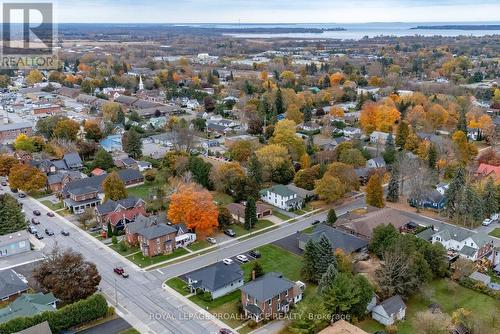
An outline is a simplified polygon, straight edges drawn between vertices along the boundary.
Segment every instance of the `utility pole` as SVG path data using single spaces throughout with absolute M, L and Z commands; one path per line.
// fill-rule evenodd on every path
M 117 288 L 117 282 L 116 278 L 114 278 L 114 282 L 115 296 L 115 306 L 118 307 L 118 303 Z

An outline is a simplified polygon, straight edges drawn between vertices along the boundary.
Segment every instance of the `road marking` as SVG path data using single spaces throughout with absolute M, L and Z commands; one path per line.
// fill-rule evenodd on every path
M 159 269 L 157 269 L 158 272 L 163 275 L 165 273 Z

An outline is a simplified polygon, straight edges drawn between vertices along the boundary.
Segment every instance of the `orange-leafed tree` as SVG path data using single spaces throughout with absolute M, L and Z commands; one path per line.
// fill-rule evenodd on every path
M 360 121 L 362 129 L 368 134 L 376 130 L 379 131 L 390 132 L 392 129 L 396 121 L 400 120 L 400 113 L 394 105 L 391 99 L 387 99 L 384 103 L 364 103 L 360 116 Z
M 199 187 L 194 184 L 184 184 L 179 187 L 178 191 L 171 196 L 167 216 L 174 224 L 184 223 L 189 229 L 194 229 L 198 237 L 202 239 L 211 234 L 214 229 L 218 227 L 218 210 L 213 201 L 212 195 L 206 190 Z
M 28 193 L 32 193 L 37 191 L 45 187 L 47 180 L 47 176 L 36 168 L 30 166 L 26 164 L 18 164 L 13 166 L 10 170 L 9 177 L 10 187 L 22 190 Z

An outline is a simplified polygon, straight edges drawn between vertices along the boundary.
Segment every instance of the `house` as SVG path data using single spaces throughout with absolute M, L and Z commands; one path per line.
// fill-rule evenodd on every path
M 476 271 L 469 275 L 469 278 L 486 286 L 488 286 L 491 282 L 491 277 L 488 275 Z
M 136 160 L 127 156 L 122 158 L 117 158 L 113 159 L 114 161 L 114 165 L 118 168 L 130 168 L 138 170 L 138 165 Z
M 442 193 L 437 190 L 432 190 L 426 191 L 420 196 L 416 196 L 415 194 L 410 194 L 408 201 L 409 204 L 414 207 L 426 208 L 427 209 L 442 210 L 445 205 L 445 197 Z
M 298 126 L 299 130 L 306 132 L 316 132 L 321 130 L 321 126 L 315 122 L 309 121 L 310 122 L 305 122 L 301 124 Z
M 143 172 L 147 170 L 152 169 L 152 165 L 151 162 L 145 161 L 137 161 L 137 165 L 140 172 Z
M 95 168 L 91 171 L 91 175 L 93 176 L 97 176 L 104 175 L 107 173 L 106 171 L 100 168 L 97 167 Z
M 114 134 L 116 135 L 110 135 L 100 141 L 100 146 L 105 150 L 108 152 L 119 152 L 123 151 L 122 142 L 122 136 L 118 134 Z
M 356 168 L 354 171 L 361 185 L 365 185 L 368 181 L 373 172 L 371 169 L 367 168 Z
M 144 256 L 151 257 L 163 254 L 171 254 L 176 248 L 176 242 L 175 238 L 177 234 L 177 230 L 172 226 L 161 224 L 154 224 L 137 231 L 137 240 L 142 253 Z
M 2 259 L 5 257 L 13 255 L 27 252 L 31 250 L 30 246 L 29 235 L 24 229 L 20 231 L 3 235 L 0 235 L 0 258 Z
M 72 181 L 82 179 L 82 174 L 77 171 L 67 171 L 63 170 L 57 172 L 54 174 L 49 174 L 47 177 L 47 184 L 49 189 L 53 192 L 57 193 L 61 191 L 66 184 Z
M 367 168 L 372 169 L 385 168 L 386 166 L 385 160 L 381 157 L 377 157 L 367 160 L 366 165 Z
M 476 176 L 483 178 L 485 178 L 492 177 L 496 182 L 500 182 L 500 166 L 496 166 L 483 163 L 481 163 L 478 167 L 476 171 Z
M 15 334 L 53 334 L 47 321 L 43 322 L 35 325 L 18 332 L 12 333 Z
M 386 140 L 389 136 L 389 133 L 375 131 L 370 134 L 370 142 L 373 144 L 378 145 L 376 144 L 385 145 Z
M 390 298 L 385 300 L 373 308 L 372 313 L 372 318 L 385 326 L 389 326 L 395 323 L 395 322 L 403 320 L 405 318 L 406 310 L 406 306 L 400 295 L 395 295 Z
M 95 209 L 97 222 L 101 224 L 106 231 L 108 223 L 115 229 L 123 230 L 124 226 L 133 221 L 134 221 L 137 216 L 146 214 L 146 207 L 145 203 L 142 199 L 131 196 L 117 201 L 109 200 L 102 204 L 98 205 Z
M 350 126 L 346 127 L 342 130 L 345 137 L 350 138 L 355 138 L 361 136 L 361 128 L 349 127 Z
M 436 191 L 437 191 L 442 195 L 444 196 L 449 187 L 449 183 L 446 183 L 442 182 L 436 185 Z
M 325 224 L 319 224 L 314 227 L 313 232 L 309 234 L 301 232 L 298 237 L 298 247 L 304 252 L 306 244 L 310 240 L 312 240 L 317 243 L 324 235 L 331 244 L 333 250 L 340 249 L 346 254 L 365 251 L 368 245 L 368 241 L 344 231 Z
M 0 271 L 0 300 L 4 301 L 14 296 L 17 296 L 27 291 L 28 287 L 27 280 L 12 269 L 7 269 Z
M 299 209 L 303 206 L 305 199 L 299 196 L 298 193 L 292 190 L 289 187 L 279 184 L 260 191 L 261 200 L 267 203 L 277 207 L 284 210 L 290 210 Z
M 472 140 L 475 141 L 481 140 L 482 136 L 482 132 L 481 129 L 477 128 L 467 128 L 467 138 Z
M 209 292 L 214 300 L 215 299 L 230 293 L 242 287 L 244 283 L 243 271 L 237 263 L 234 263 L 227 265 L 221 262 L 216 263 L 186 274 L 185 277 L 189 287 L 193 293 L 200 289 L 205 292 Z
M 474 261 L 488 255 L 492 250 L 494 240 L 486 234 L 476 233 L 470 230 L 453 225 L 435 222 L 433 226 L 417 234 L 417 237 L 428 241 L 432 243 L 440 243 L 449 251 L 455 252 L 461 257 Z
M 370 333 L 366 332 L 358 327 L 355 326 L 346 321 L 341 319 L 332 324 L 319 332 L 317 333 L 320 334 L 368 334 Z
M 102 184 L 107 175 L 103 174 L 104 175 L 94 176 L 72 181 L 66 184 L 63 188 L 60 194 L 63 199 L 64 207 L 76 214 L 82 214 L 86 208 L 92 208 L 101 203 L 102 195 Z M 142 184 L 144 181 L 144 177 L 139 171 L 132 169 L 122 169 L 117 172 L 119 177 L 124 183 L 126 187 Z
M 28 136 L 33 136 L 33 124 L 29 122 L 21 122 L 17 123 L 1 124 L 0 127 L 0 143 L 10 143 L 14 141 L 20 134 L 25 134 Z
M 245 209 L 246 205 L 241 203 L 231 203 L 225 206 L 231 214 L 233 219 L 237 222 L 244 223 L 245 215 Z M 260 219 L 273 214 L 272 207 L 263 203 L 259 201 L 256 204 L 257 218 Z
M 300 282 L 294 282 L 286 278 L 281 274 L 272 272 L 253 280 L 241 287 L 241 301 L 244 311 L 246 317 L 258 322 L 264 319 L 271 319 L 275 318 L 281 314 L 289 313 L 290 307 L 301 301 L 303 296 L 303 291 L 305 287 L 304 283 Z
M 40 292 L 41 293 L 29 294 L 25 293 L 20 296 L 14 301 L 0 310 L 0 323 L 4 323 L 12 319 L 22 317 L 30 317 L 48 311 L 55 311 L 58 299 L 51 293 L 44 294 Z

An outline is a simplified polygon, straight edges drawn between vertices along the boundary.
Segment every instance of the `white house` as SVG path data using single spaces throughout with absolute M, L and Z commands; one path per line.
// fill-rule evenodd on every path
M 286 210 L 300 209 L 303 205 L 304 199 L 298 195 L 298 193 L 283 185 L 276 185 L 266 189 L 261 190 L 261 200 L 267 203 L 277 207 L 281 209 Z
M 152 169 L 152 164 L 150 162 L 146 161 L 138 161 L 137 163 L 139 171 L 142 172 L 146 171 L 147 170 Z
M 343 133 L 345 137 L 352 138 L 356 137 L 361 136 L 361 129 L 353 127 L 347 127 L 343 129 Z
M 376 306 L 372 310 L 372 318 L 382 324 L 386 326 L 393 325 L 396 321 L 400 321 L 404 319 L 406 312 L 406 306 L 402 299 L 398 294 L 394 296 L 385 300 Z
M 370 142 L 373 144 L 380 144 L 384 145 L 389 135 L 389 133 L 375 131 L 370 134 Z
M 373 169 L 380 168 L 385 168 L 386 166 L 385 160 L 381 157 L 374 157 L 376 158 L 369 159 L 366 163 L 366 167 L 369 168 Z

